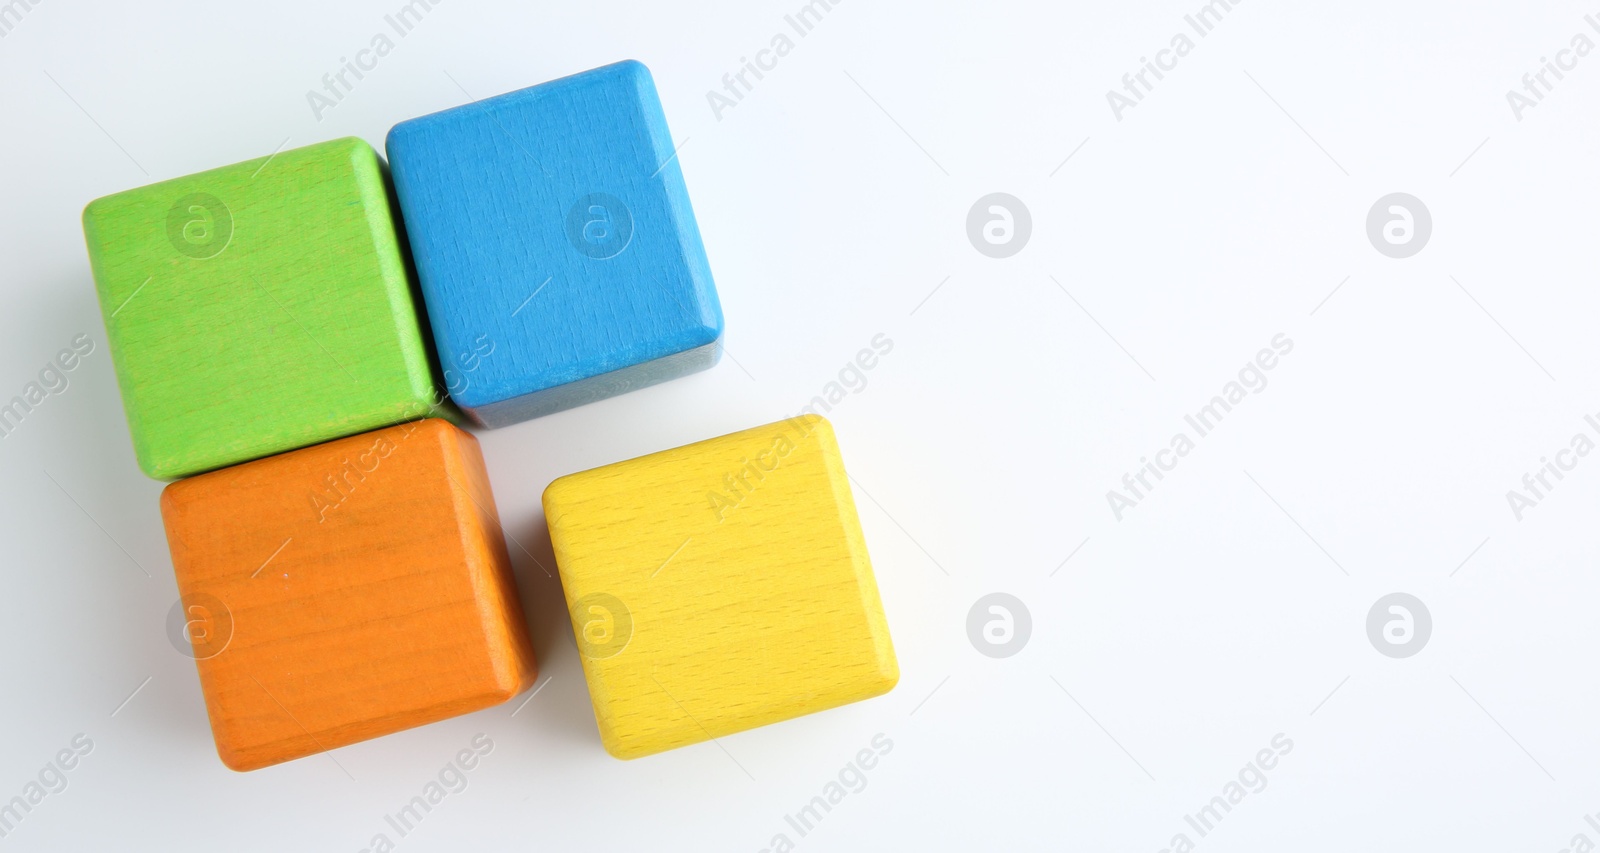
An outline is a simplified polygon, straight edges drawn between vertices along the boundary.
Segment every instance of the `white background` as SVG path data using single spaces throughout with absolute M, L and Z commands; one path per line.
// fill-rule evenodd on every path
M 782 831 L 802 850 L 1037 849 L 1160 851 L 1180 831 L 1205 850 L 1562 850 L 1600 808 L 1596 524 L 1600 455 L 1588 458 L 1519 522 L 1505 496 L 1600 411 L 1594 280 L 1600 57 L 1587 57 L 1518 122 L 1504 94 L 1583 30 L 1592 2 L 1243 2 L 1119 123 L 1104 95 L 1177 33 L 1201 3 L 841 3 L 720 121 L 705 95 L 771 39 L 801 2 L 533 3 L 447 0 L 318 122 L 305 95 L 384 28 L 391 2 L 136 3 L 45 0 L 0 41 L 0 398 L 10 399 L 79 332 L 98 342 L 68 388 L 0 442 L 0 799 L 10 799 L 78 732 L 96 747 L 0 849 L 358 850 L 478 732 L 496 748 L 397 850 L 760 850 Z M 555 476 L 775 420 L 803 407 L 879 332 L 895 349 L 833 413 L 859 504 L 904 675 L 886 698 L 676 751 L 624 764 L 602 751 L 557 585 L 512 547 L 546 687 L 498 708 L 241 776 L 216 759 L 192 662 L 169 645 L 163 623 L 176 595 L 153 483 L 136 470 L 82 243 L 78 213 L 95 196 L 342 135 L 380 143 L 394 122 L 631 56 L 654 69 L 718 282 L 731 357 L 710 372 L 481 436 L 506 530 L 549 564 L 539 494 Z M 1295 349 L 1145 500 L 1116 520 L 1105 497 L 1280 332 Z M 1376 199 L 1397 190 L 1417 195 L 1433 213 L 1433 239 L 1415 258 L 1393 261 L 1367 242 L 1364 219 Z M 1415 658 L 1384 658 L 1366 639 L 1367 609 L 1395 590 L 1417 595 L 1433 614 L 1433 638 Z M 972 603 L 995 590 L 1019 596 L 1034 619 L 1029 645 L 1004 661 L 978 655 L 964 627 Z M 1032 241 L 1009 260 L 981 256 L 964 233 L 969 206 L 1002 190 L 1032 210 Z M 895 748 L 807 838 L 784 822 L 880 732 Z M 1184 823 L 1280 732 L 1294 750 L 1204 839 Z

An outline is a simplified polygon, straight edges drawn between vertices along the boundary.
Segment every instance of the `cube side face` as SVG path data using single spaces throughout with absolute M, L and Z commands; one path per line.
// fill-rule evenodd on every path
M 878 592 L 831 427 L 808 416 L 557 479 L 545 493 L 546 514 L 603 743 L 617 757 L 637 757 L 880 695 L 898 682 L 898 668 Z
M 704 346 L 545 390 L 463 411 L 477 424 L 490 428 L 506 426 L 690 375 L 714 366 L 721 357 L 721 339 Z
M 86 242 L 114 363 L 140 466 L 153 478 L 172 479 L 359 432 L 425 414 L 434 401 L 432 372 L 378 157 L 361 140 L 345 138 L 103 197 L 86 206 L 83 217 Z
M 533 684 L 537 676 L 536 662 L 501 522 L 493 495 L 480 445 L 475 437 L 458 429 L 440 430 L 448 448 L 445 457 L 458 517 L 468 521 L 463 531 L 479 605 L 482 628 L 488 638 L 502 701 L 509 699 Z
M 494 705 L 516 694 L 532 678 L 533 664 L 519 610 L 498 599 L 496 577 L 509 578 L 508 560 L 471 544 L 490 535 L 479 513 L 464 512 L 456 476 L 472 468 L 455 427 L 434 419 L 375 431 L 173 483 L 162 494 L 162 512 L 187 617 L 204 620 L 194 653 L 219 754 L 233 770 L 254 769 Z
M 635 62 L 625 62 L 401 123 L 389 135 L 387 148 L 442 367 L 455 402 L 484 423 L 488 408 L 702 348 L 720 339 L 724 319 L 662 110 L 647 69 Z M 588 401 L 590 394 L 557 394 L 498 409 L 499 413 L 543 413 L 547 405 Z M 589 387 L 621 391 L 639 384 L 603 383 Z

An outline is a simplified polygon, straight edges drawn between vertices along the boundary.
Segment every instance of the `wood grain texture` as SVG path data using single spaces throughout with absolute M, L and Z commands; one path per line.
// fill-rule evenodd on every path
M 451 399 L 482 426 L 501 426 L 711 367 L 719 357 L 723 317 L 673 142 L 650 73 L 638 62 L 623 62 L 401 123 L 388 134 L 386 149 Z
M 86 206 L 82 221 L 110 347 L 139 464 L 149 476 L 168 480 L 422 416 L 436 400 L 432 372 L 390 204 L 382 163 L 367 143 L 350 137 L 103 197 Z
M 219 755 L 234 770 L 254 769 L 490 706 L 518 694 L 535 680 L 534 657 L 477 439 L 441 420 L 429 419 L 363 434 L 186 479 L 164 489 L 161 506 L 182 600 L 189 619 L 201 682 Z
M 543 503 L 603 744 L 616 757 L 633 758 L 880 695 L 898 681 L 898 666 L 843 464 L 830 424 L 810 415 L 556 479 L 545 492 Z

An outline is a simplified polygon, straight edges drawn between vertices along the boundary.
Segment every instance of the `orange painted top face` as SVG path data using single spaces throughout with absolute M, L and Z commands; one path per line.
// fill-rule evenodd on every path
M 162 512 L 214 736 L 223 762 L 235 770 L 254 769 L 479 709 L 510 699 L 534 681 L 534 658 L 477 439 L 441 420 L 431 419 L 359 435 L 179 481 L 162 492 Z

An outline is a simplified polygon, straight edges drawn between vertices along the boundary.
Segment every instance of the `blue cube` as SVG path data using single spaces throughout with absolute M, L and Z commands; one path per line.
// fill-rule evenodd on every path
M 626 61 L 397 124 L 386 142 L 394 182 L 447 388 L 456 404 L 479 425 L 496 428 L 710 368 L 719 360 L 724 319 L 664 114 L 649 71 L 642 63 Z

